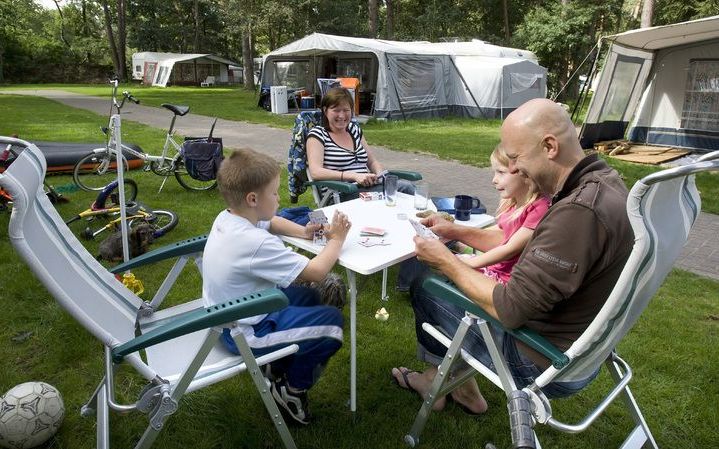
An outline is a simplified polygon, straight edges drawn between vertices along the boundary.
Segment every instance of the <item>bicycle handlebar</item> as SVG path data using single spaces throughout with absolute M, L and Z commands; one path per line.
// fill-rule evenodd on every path
M 133 96 L 129 91 L 123 91 L 123 96 L 136 104 L 140 104 L 140 101 Z

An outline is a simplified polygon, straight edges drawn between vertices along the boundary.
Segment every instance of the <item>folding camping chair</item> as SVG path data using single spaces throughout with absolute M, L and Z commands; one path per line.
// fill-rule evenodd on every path
M 295 448 L 294 442 L 258 367 L 298 351 L 294 344 L 256 359 L 242 334 L 235 339 L 242 356 L 235 356 L 225 349 L 220 340 L 223 324 L 242 318 L 279 309 L 288 305 L 287 299 L 280 290 L 270 289 L 231 300 L 217 306 L 205 308 L 201 299 L 153 312 L 87 252 L 53 208 L 42 189 L 46 166 L 45 158 L 36 146 L 18 139 L 0 137 L 0 143 L 20 145 L 26 148 L 6 172 L 0 175 L 0 186 L 13 194 L 14 206 L 9 226 L 9 237 L 15 249 L 62 307 L 103 344 L 105 375 L 83 410 L 83 415 L 95 414 L 97 419 L 97 448 L 110 447 L 109 409 L 120 412 L 139 411 L 148 415 L 149 425 L 135 448 L 149 448 L 157 437 L 167 418 L 177 410 L 179 401 L 183 395 L 231 377 L 245 370 L 249 371 L 285 447 Z M 115 372 L 124 361 L 148 381 L 135 404 L 118 404 L 115 398 Z M 197 254 L 204 242 L 200 237 L 169 248 L 164 255 L 172 257 Z M 145 261 L 163 259 L 162 251 L 157 250 Z
M 576 342 L 564 353 L 534 332 L 527 329 L 508 330 L 511 334 L 547 357 L 553 364 L 531 384 L 521 390 L 517 388 L 491 330 L 491 324 L 502 327 L 500 323 L 485 312 L 448 281 L 435 276 L 425 280 L 424 289 L 465 309 L 466 314 L 451 340 L 441 331 L 424 322 L 423 329 L 448 348 L 431 388 L 428 398 L 423 404 L 405 441 L 411 446 L 416 445 L 436 398 L 441 397 L 479 372 L 504 391 L 507 397 L 514 448 L 533 448 L 541 446 L 533 429 L 536 424 L 545 424 L 561 432 L 576 433 L 584 431 L 595 421 L 614 399 L 621 395 L 636 425 L 621 447 L 637 448 L 645 445 L 656 449 L 657 445 L 628 386 L 632 373 L 630 366 L 617 355 L 615 348 L 636 321 L 669 272 L 687 240 L 690 230 L 700 212 L 700 199 L 694 183 L 694 173 L 719 170 L 719 152 L 714 152 L 696 163 L 655 173 L 638 181 L 631 190 L 627 204 L 627 211 L 635 236 L 635 243 L 629 258 L 612 292 L 597 316 Z M 585 379 L 603 364 L 607 367 L 616 385 L 592 411 L 578 424 L 566 424 L 553 417 L 551 403 L 540 389 L 552 382 Z M 469 327 L 478 325 L 496 368 L 496 373 L 461 348 Z M 448 373 L 459 357 L 472 368 L 448 382 Z

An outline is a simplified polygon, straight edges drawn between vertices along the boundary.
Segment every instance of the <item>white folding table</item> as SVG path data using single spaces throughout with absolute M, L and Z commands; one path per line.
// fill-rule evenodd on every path
M 414 256 L 415 245 L 412 239 L 417 234 L 407 218 L 419 219 L 414 215 L 419 211 L 414 209 L 413 196 L 398 192 L 396 206 L 386 206 L 383 200 L 369 201 L 357 199 L 321 208 L 331 222 L 335 210 L 339 210 L 348 216 L 352 226 L 343 246 L 338 262 L 342 266 L 346 268 L 350 294 L 350 411 L 356 412 L 356 303 L 357 297 L 356 274 L 370 275 Z M 360 231 L 364 226 L 381 227 L 387 231 L 383 238 L 389 245 L 366 247 L 358 242 L 366 237 L 360 237 Z M 280 236 L 284 241 L 317 255 L 324 247 L 313 244 L 312 240 L 285 236 Z M 486 214 L 471 214 L 471 220 L 459 223 L 467 226 L 484 227 L 494 223 L 494 217 Z M 430 204 L 430 208 L 434 209 L 434 205 Z

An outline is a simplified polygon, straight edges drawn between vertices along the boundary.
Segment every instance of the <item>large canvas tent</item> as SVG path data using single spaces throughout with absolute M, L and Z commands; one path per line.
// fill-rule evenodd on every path
M 361 112 L 384 118 L 434 117 L 449 115 L 494 118 L 505 116 L 527 100 L 546 96 L 546 69 L 538 65 L 536 56 L 529 51 L 496 46 L 479 41 L 446 43 L 404 42 L 348 37 L 314 33 L 265 55 L 263 63 L 262 86 L 280 85 L 307 90 L 318 94 L 316 78 L 351 77 L 360 79 L 359 99 Z
M 234 80 L 232 71 L 229 70 L 229 65 L 239 65 L 232 61 L 210 54 L 191 54 L 148 52 L 139 52 L 132 55 L 133 79 L 142 80 L 144 84 L 155 86 L 165 87 L 168 83 L 175 85 L 198 85 L 209 76 L 213 76 L 216 83 L 225 84 L 239 81 Z
M 634 30 L 604 38 L 611 43 L 598 86 L 590 105 L 580 138 L 583 147 L 588 148 L 598 141 L 626 138 L 634 142 L 687 148 L 706 151 L 719 149 L 719 15 L 707 18 L 665 26 Z

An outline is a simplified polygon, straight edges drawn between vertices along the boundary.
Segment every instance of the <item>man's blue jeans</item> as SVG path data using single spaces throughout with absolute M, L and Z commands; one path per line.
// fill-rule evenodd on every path
M 410 291 L 415 315 L 415 322 L 418 345 L 418 359 L 439 367 L 446 352 L 446 347 L 424 331 L 421 326 L 425 322 L 443 330 L 446 335 L 453 336 L 466 312 L 452 303 L 447 302 L 428 293 L 421 286 L 425 276 L 419 276 L 413 283 Z M 515 339 L 509 334 L 493 326 L 493 331 L 498 344 L 511 372 L 517 387 L 521 389 L 532 383 L 544 371 L 518 350 Z M 477 325 L 469 329 L 462 347 L 483 364 L 496 372 L 486 344 Z M 590 377 L 581 381 L 571 382 L 557 382 L 548 384 L 541 390 L 550 398 L 565 397 L 580 391 L 597 375 L 598 371 Z M 455 370 L 462 370 L 461 366 Z

